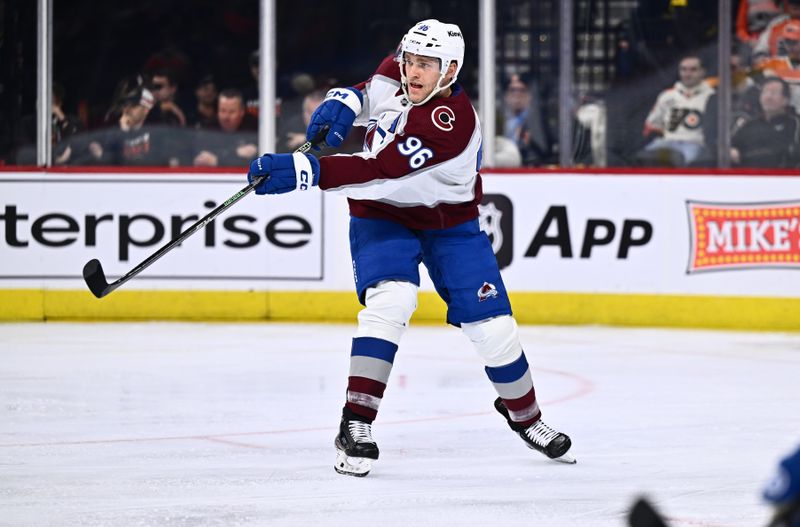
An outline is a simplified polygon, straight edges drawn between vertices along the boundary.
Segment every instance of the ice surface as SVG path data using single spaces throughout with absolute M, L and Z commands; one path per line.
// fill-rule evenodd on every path
M 557 464 L 526 448 L 491 407 L 495 395 L 469 342 L 456 328 L 412 326 L 404 338 L 374 432 L 382 453 L 369 476 L 362 479 L 335 474 L 333 441 L 345 391 L 352 326 L 290 324 L 52 323 L 0 325 L 0 526 L 357 526 L 625 526 L 626 511 L 636 496 L 646 493 L 674 526 L 764 526 L 769 513 L 758 494 L 779 458 L 800 442 L 800 335 L 761 333 L 561 327 L 522 327 L 521 333 L 547 423 L 572 435 L 578 465 Z

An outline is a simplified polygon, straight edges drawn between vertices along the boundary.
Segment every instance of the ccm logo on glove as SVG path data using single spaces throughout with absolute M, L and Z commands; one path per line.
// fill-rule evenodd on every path
M 318 132 L 325 126 L 329 127 L 329 131 L 326 136 L 325 141 L 329 146 L 339 147 L 346 137 L 357 116 L 362 112 L 363 96 L 361 92 L 353 88 L 335 88 L 328 91 L 322 103 L 313 113 L 307 130 L 307 136 L 308 140 L 315 138 Z

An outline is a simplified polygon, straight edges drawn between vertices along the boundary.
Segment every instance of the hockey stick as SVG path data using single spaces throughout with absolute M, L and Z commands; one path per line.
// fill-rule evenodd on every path
M 89 289 L 98 299 L 106 296 L 137 275 L 192 235 L 204 227 L 215 218 L 252 191 L 265 179 L 270 176 L 259 176 L 253 182 L 232 196 L 219 206 L 178 235 L 179 236 L 163 246 L 119 279 L 110 283 L 107 280 L 100 261 L 97 259 L 93 259 L 86 263 L 83 269 L 83 277 Z M 306 153 L 314 146 L 322 144 L 327 132 L 327 127 L 323 127 L 320 131 L 311 141 L 307 141 L 298 148 L 294 153 Z

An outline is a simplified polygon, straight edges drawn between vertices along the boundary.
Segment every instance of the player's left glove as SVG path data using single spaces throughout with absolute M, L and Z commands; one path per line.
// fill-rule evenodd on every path
M 319 162 L 315 157 L 309 154 L 293 153 L 295 154 L 266 154 L 251 162 L 248 174 L 248 182 L 253 183 L 256 177 L 267 176 L 265 180 L 255 187 L 256 194 L 280 194 L 297 190 L 306 190 L 318 184 L 320 167 Z
M 335 88 L 328 91 L 325 98 L 321 104 L 312 114 L 306 135 L 308 140 L 314 139 L 323 127 L 328 126 L 329 130 L 325 138 L 326 144 L 332 147 L 338 147 L 345 139 L 356 118 L 362 110 L 363 96 L 361 92 L 354 88 Z

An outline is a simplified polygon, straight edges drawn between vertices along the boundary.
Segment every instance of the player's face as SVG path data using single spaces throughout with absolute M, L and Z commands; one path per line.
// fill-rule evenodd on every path
M 423 101 L 437 86 L 440 76 L 440 64 L 439 59 L 425 56 L 417 55 L 406 52 L 404 55 L 404 63 L 405 73 L 408 84 L 408 94 L 412 103 L 417 103 Z

